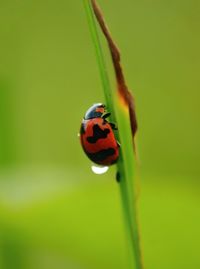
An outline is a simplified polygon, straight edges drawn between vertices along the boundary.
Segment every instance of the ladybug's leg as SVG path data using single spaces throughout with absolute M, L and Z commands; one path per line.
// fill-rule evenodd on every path
M 118 130 L 117 126 L 113 123 L 109 123 L 109 124 L 113 130 Z
M 111 114 L 112 113 L 106 113 L 102 115 L 103 120 L 104 119 L 108 118 Z
M 102 115 L 103 120 L 104 118 L 104 123 L 107 123 L 106 118 L 107 118 L 112 114 L 110 113 L 106 113 Z M 118 130 L 118 129 L 114 123 L 110 123 L 109 121 L 109 124 L 113 130 Z
M 116 180 L 119 184 L 121 180 L 120 176 L 120 173 L 118 171 L 116 174 Z

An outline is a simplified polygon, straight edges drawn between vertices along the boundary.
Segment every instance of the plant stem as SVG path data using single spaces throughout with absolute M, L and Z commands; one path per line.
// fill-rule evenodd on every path
M 120 189 L 125 226 L 125 229 L 127 233 L 129 254 L 129 269 L 143 269 L 141 254 L 137 216 L 137 206 L 135 192 L 135 186 L 136 184 L 134 179 L 135 161 L 133 146 L 133 138 L 137 127 L 132 126 L 135 120 L 135 113 L 133 105 L 132 97 L 126 86 L 120 62 L 120 55 L 118 49 L 113 41 L 105 23 L 102 14 L 95 1 L 84 0 L 85 7 L 96 54 L 104 92 L 107 107 L 111 115 L 111 120 L 117 123 L 119 131 L 116 133 L 116 137 L 120 142 L 121 146 L 120 151 L 120 156 L 117 165 L 118 172 L 120 176 Z M 104 57 L 102 50 L 95 20 L 95 14 L 103 31 L 103 32 L 107 39 L 116 73 L 117 87 L 118 91 L 112 92 L 106 68 Z
M 93 42 L 95 49 L 96 56 L 99 68 L 100 75 L 101 77 L 102 85 L 104 92 L 105 97 L 107 104 L 107 108 L 111 111 L 113 111 L 112 94 L 112 93 L 108 76 L 105 62 L 102 49 L 100 42 L 99 36 L 98 34 L 96 25 L 93 11 L 90 0 L 83 0 L 85 5 L 85 9 L 87 14 L 87 17 L 91 34 L 93 41 Z M 115 121 L 115 117 L 112 113 L 111 117 L 112 121 Z

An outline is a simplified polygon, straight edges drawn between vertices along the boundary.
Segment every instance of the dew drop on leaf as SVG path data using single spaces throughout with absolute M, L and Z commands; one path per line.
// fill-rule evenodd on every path
M 106 173 L 108 171 L 109 167 L 107 166 L 99 166 L 95 164 L 94 166 L 94 163 L 91 167 L 92 171 L 96 174 L 100 174 L 98 175 Z

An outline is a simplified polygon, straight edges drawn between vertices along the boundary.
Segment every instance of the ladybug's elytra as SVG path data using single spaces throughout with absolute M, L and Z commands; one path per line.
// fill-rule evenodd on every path
M 109 166 L 117 162 L 119 154 L 119 144 L 115 138 L 113 130 L 118 130 L 113 123 L 109 123 L 106 119 L 110 116 L 111 113 L 107 113 L 104 104 L 98 103 L 90 107 L 86 113 L 82 121 L 80 132 L 80 138 L 82 146 L 85 152 L 89 159 L 95 163 L 100 165 Z

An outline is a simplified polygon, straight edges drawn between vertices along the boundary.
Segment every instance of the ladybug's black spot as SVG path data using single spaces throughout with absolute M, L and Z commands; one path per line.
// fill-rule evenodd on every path
M 120 174 L 121 173 L 117 172 L 116 176 L 116 180 L 119 184 L 121 178 Z
M 87 137 L 87 141 L 92 144 L 94 144 L 100 139 L 105 139 L 110 132 L 110 130 L 106 128 L 107 129 L 102 130 L 99 126 L 100 125 L 96 124 L 93 127 L 93 136 Z
M 87 153 L 88 157 L 93 161 L 96 163 L 103 161 L 108 157 L 111 156 L 115 154 L 115 149 L 111 148 L 107 148 L 109 149 L 102 150 L 98 152 L 94 153 Z

